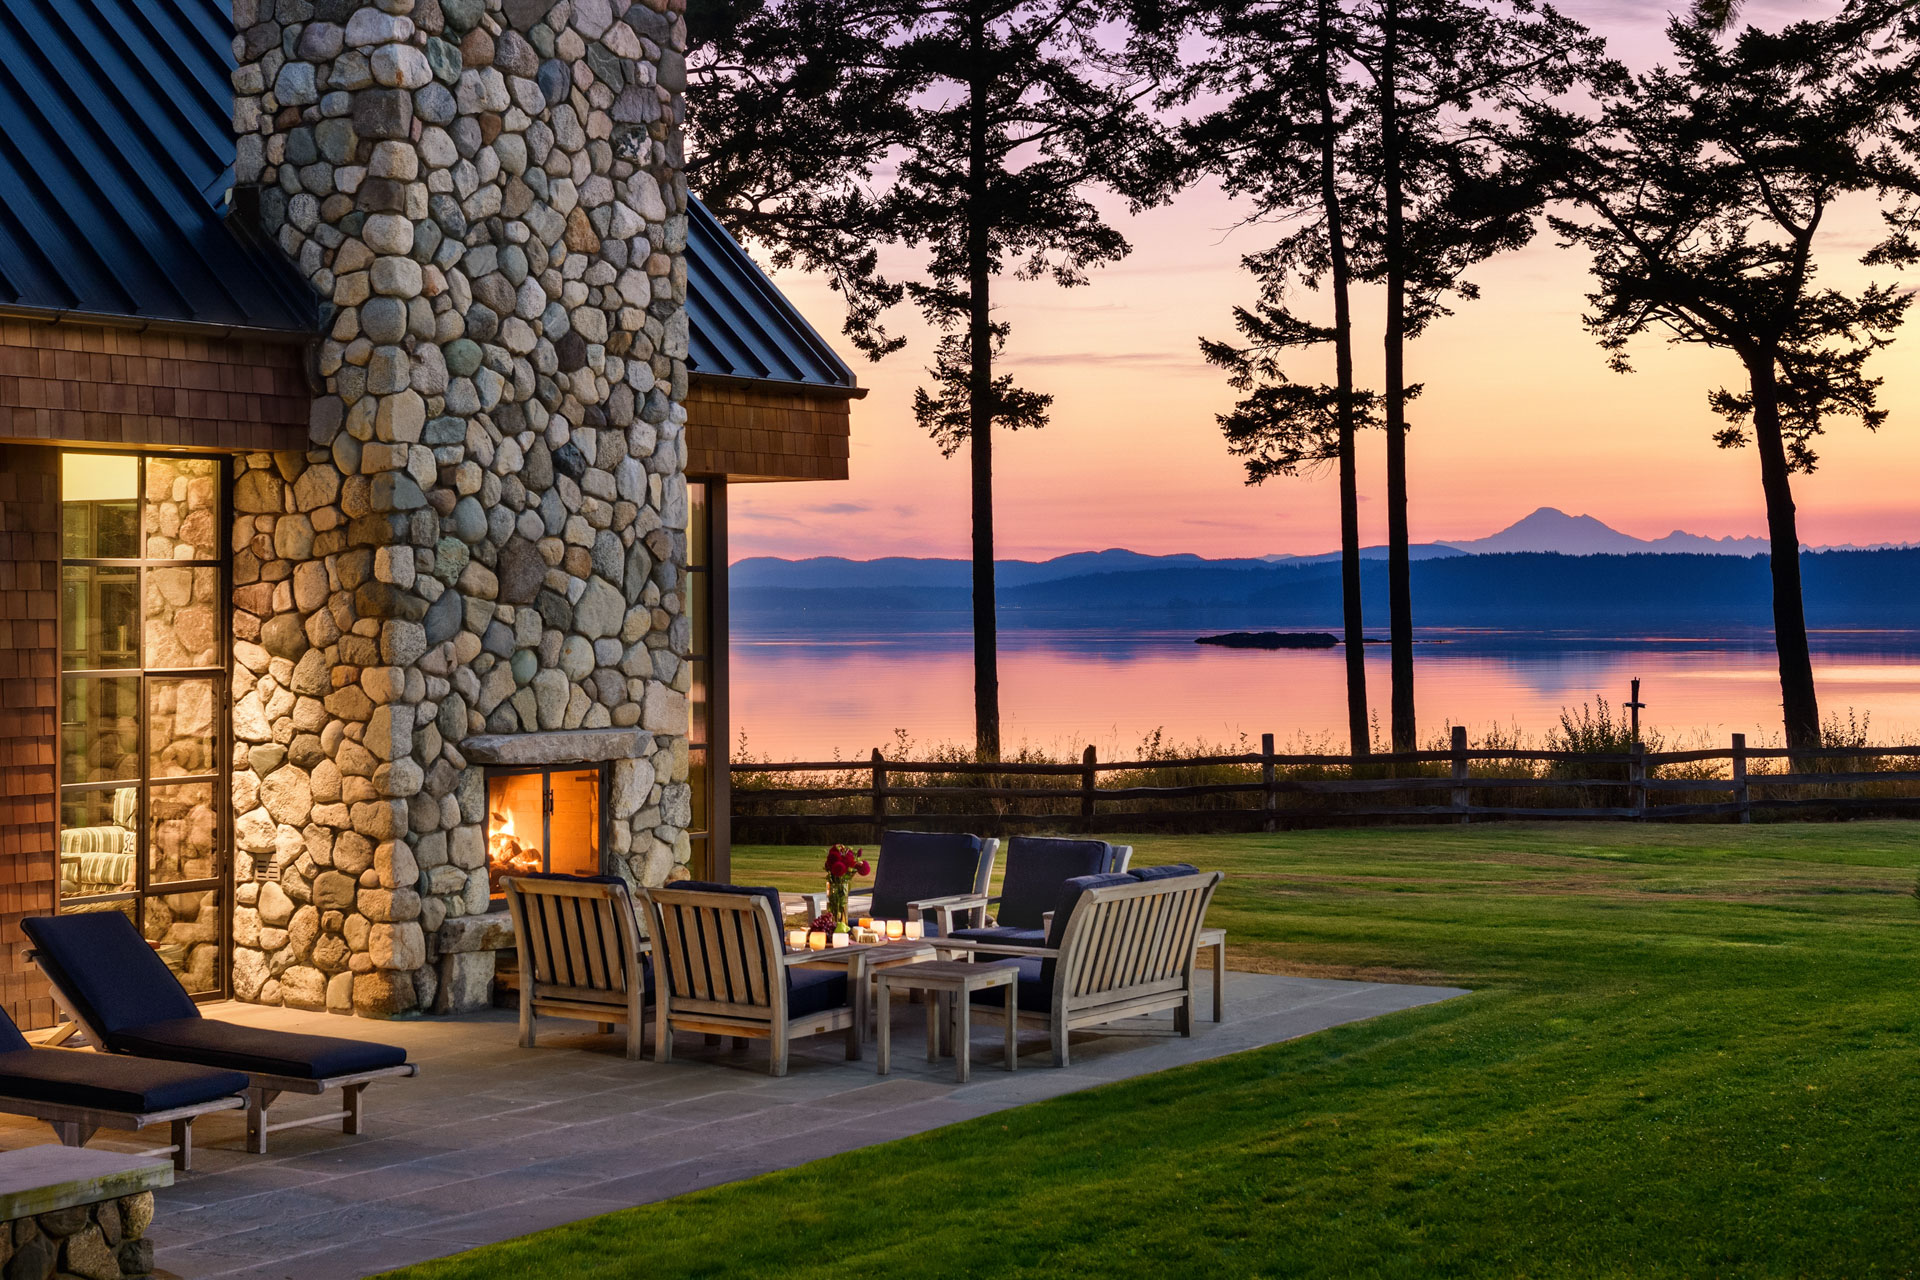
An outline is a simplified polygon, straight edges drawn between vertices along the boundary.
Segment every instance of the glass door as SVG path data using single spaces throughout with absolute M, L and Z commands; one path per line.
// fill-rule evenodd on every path
M 230 911 L 226 908 L 232 828 L 228 819 L 227 606 L 222 463 L 214 458 L 69 452 L 62 456 L 59 910 L 124 912 L 192 993 L 213 997 L 226 992 Z

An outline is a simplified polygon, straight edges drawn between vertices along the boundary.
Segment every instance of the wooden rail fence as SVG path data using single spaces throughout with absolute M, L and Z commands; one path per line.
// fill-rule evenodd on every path
M 1736 733 L 1726 748 L 1651 753 L 1642 744 L 1614 753 L 1469 747 L 1464 729 L 1455 727 L 1449 750 L 1364 755 L 1276 754 L 1273 734 L 1264 735 L 1259 753 L 1192 758 L 1101 761 L 1090 745 L 1078 763 L 999 762 L 987 763 L 889 760 L 876 748 L 867 761 L 733 764 L 732 814 L 737 838 L 752 839 L 808 828 L 958 827 L 983 832 L 1029 824 L 1084 831 L 1132 829 L 1154 823 L 1188 824 L 1198 829 L 1263 829 L 1383 820 L 1470 821 L 1507 818 L 1751 821 L 1755 812 L 1902 813 L 1920 805 L 1920 746 L 1869 746 L 1794 750 L 1751 747 Z M 831 785 L 791 785 L 782 781 L 795 775 L 827 775 Z M 1139 774 L 1139 780 L 1101 784 L 1115 774 Z M 1204 775 L 1192 781 L 1163 781 L 1184 774 Z

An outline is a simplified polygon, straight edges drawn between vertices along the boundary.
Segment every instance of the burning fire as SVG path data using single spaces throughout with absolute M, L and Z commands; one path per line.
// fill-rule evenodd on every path
M 516 835 L 512 811 L 493 810 L 489 815 L 490 834 L 488 842 L 489 870 L 493 891 L 501 891 L 501 877 L 539 872 L 543 869 L 540 848 L 524 846 Z

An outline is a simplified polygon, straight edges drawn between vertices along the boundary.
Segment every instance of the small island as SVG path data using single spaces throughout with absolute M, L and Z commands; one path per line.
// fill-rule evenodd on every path
M 1277 632 L 1273 631 L 1251 632 L 1237 631 L 1195 638 L 1195 643 L 1246 649 L 1320 649 L 1337 647 L 1341 641 L 1336 635 L 1324 632 Z

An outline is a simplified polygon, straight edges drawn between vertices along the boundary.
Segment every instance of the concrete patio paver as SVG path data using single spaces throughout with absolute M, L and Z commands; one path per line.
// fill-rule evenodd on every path
M 321 1125 L 274 1134 L 268 1157 L 247 1156 L 240 1114 L 207 1116 L 196 1127 L 196 1169 L 162 1191 L 152 1233 L 159 1266 L 189 1280 L 347 1280 L 620 1209 L 765 1173 L 1086 1088 L 1283 1041 L 1339 1025 L 1466 994 L 1459 988 L 1348 982 L 1228 972 L 1226 1023 L 1200 1020 L 1192 1039 L 1168 1035 L 1166 1019 L 1075 1036 L 1073 1066 L 1053 1069 L 1044 1038 L 1026 1033 L 1020 1071 L 1001 1070 L 994 1020 L 974 1025 L 976 1065 L 970 1084 L 955 1085 L 951 1062 L 925 1062 L 921 1008 L 896 1007 L 894 1075 L 876 1077 L 871 1045 L 862 1063 L 847 1062 L 837 1035 L 797 1041 L 787 1078 L 769 1078 L 763 1044 L 741 1052 L 682 1035 L 670 1065 L 626 1061 L 618 1040 L 581 1023 L 543 1020 L 540 1048 L 518 1050 L 514 1015 L 502 1009 L 458 1018 L 379 1023 L 235 1003 L 208 1009 L 209 1015 L 254 1025 L 403 1043 L 423 1071 L 416 1080 L 377 1084 L 367 1092 L 368 1133 L 356 1138 Z M 45 1125 L 0 1118 L 0 1148 L 50 1142 Z M 329 1110 L 331 1099 L 282 1099 L 275 1115 Z M 125 1141 L 103 1132 L 92 1145 L 134 1151 L 164 1140 Z

